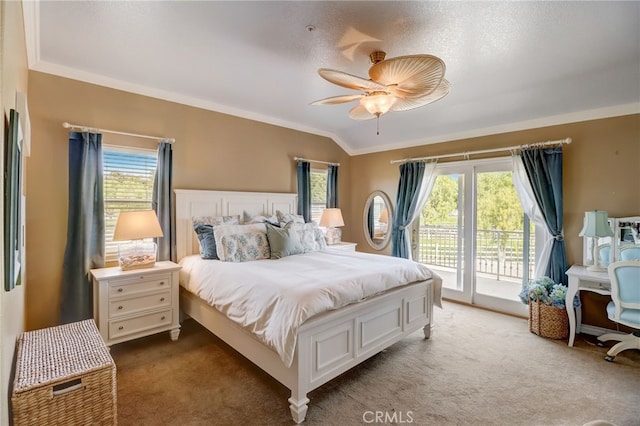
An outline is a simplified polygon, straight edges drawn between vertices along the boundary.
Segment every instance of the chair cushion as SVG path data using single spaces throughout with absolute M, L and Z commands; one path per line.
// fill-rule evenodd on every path
M 620 321 L 615 321 L 615 305 L 613 301 L 610 301 L 606 307 L 609 319 L 613 321 L 618 322 L 633 328 L 640 329 L 640 310 L 636 309 L 623 309 L 620 316 Z

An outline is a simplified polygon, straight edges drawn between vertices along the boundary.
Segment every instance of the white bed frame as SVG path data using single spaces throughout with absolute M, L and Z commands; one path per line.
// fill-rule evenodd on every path
M 292 391 L 288 400 L 293 420 L 300 424 L 305 418 L 309 401 L 306 394 L 422 327 L 426 338 L 430 338 L 433 303 L 433 287 L 431 279 L 400 287 L 358 303 L 313 317 L 299 328 L 293 364 L 287 368 L 276 352 L 259 341 L 249 332 L 230 320 L 203 300 L 180 287 L 180 307 L 183 312 L 198 322 L 285 386 Z M 198 244 L 192 225 L 192 218 L 199 216 L 243 215 L 244 210 L 252 214 L 272 215 L 277 210 L 295 214 L 297 207 L 297 194 L 279 193 L 233 192 L 177 189 L 176 193 L 176 245 L 178 261 L 188 255 L 198 253 Z

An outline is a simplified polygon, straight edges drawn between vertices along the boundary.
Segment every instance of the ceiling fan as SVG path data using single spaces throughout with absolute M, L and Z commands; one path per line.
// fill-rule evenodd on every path
M 425 54 L 402 56 L 385 60 L 386 52 L 376 51 L 370 54 L 370 59 L 373 64 L 369 70 L 370 80 L 340 71 L 324 68 L 318 70 L 319 76 L 332 83 L 347 88 L 364 92 L 359 94 L 335 96 L 315 101 L 310 105 L 330 105 L 343 103 L 359 100 L 359 104 L 349 111 L 350 118 L 357 120 L 367 120 L 379 117 L 389 111 L 404 111 L 420 107 L 436 101 L 447 95 L 450 90 L 450 83 L 444 79 L 445 65 L 443 61 L 437 57 Z

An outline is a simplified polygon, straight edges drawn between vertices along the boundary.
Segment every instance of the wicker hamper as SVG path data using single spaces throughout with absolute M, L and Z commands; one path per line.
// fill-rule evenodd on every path
M 529 307 L 529 331 L 537 335 L 553 339 L 564 339 L 568 337 L 568 316 L 565 308 L 556 307 L 542 303 L 538 300 L 537 295 L 535 300 L 530 300 Z
M 113 425 L 117 423 L 116 402 L 116 367 L 107 347 L 101 337 L 93 320 L 86 320 L 79 322 L 22 333 L 18 339 L 15 377 L 11 400 L 14 425 Z

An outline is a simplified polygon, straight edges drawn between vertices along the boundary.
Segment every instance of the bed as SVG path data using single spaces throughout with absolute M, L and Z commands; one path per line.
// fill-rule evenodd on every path
M 439 305 L 441 280 L 434 272 L 407 283 L 388 285 L 387 281 L 370 284 L 370 292 L 353 303 L 338 302 L 335 306 L 320 312 L 308 312 L 307 307 L 302 306 L 299 322 L 292 326 L 280 326 L 286 336 L 274 342 L 264 337 L 271 335 L 268 330 L 241 323 L 237 308 L 220 308 L 231 305 L 222 304 L 215 308 L 215 298 L 203 296 L 206 292 L 196 286 L 209 275 L 206 269 L 213 266 L 236 271 L 240 268 L 275 268 L 278 264 L 288 273 L 280 279 L 282 286 L 295 284 L 290 276 L 303 276 L 316 263 L 326 270 L 326 265 L 355 265 L 360 261 L 373 265 L 372 260 L 401 263 L 392 257 L 324 250 L 292 256 L 276 260 L 261 260 L 232 265 L 218 260 L 203 261 L 193 225 L 194 218 L 206 216 L 257 215 L 272 216 L 277 211 L 295 215 L 297 207 L 297 194 L 281 193 L 239 192 L 177 189 L 176 193 L 176 243 L 177 259 L 183 266 L 180 276 L 180 306 L 182 313 L 194 319 L 290 390 L 289 406 L 293 420 L 297 423 L 304 421 L 309 405 L 308 393 L 422 327 L 426 338 L 430 337 L 434 302 Z M 370 278 L 344 275 L 345 283 L 357 280 L 368 283 Z M 401 274 L 403 280 L 412 280 L 414 276 L 409 272 Z M 227 282 L 235 280 L 226 275 L 220 275 L 222 281 Z M 241 302 L 238 306 L 250 306 L 253 300 Z M 272 275 L 262 269 L 252 274 Z M 294 287 L 285 287 L 283 291 L 289 294 Z M 342 284 L 336 283 L 334 289 L 342 289 Z M 382 292 L 380 285 L 391 288 Z M 294 304 L 286 308 L 294 311 Z M 229 311 L 237 313 L 228 316 Z

